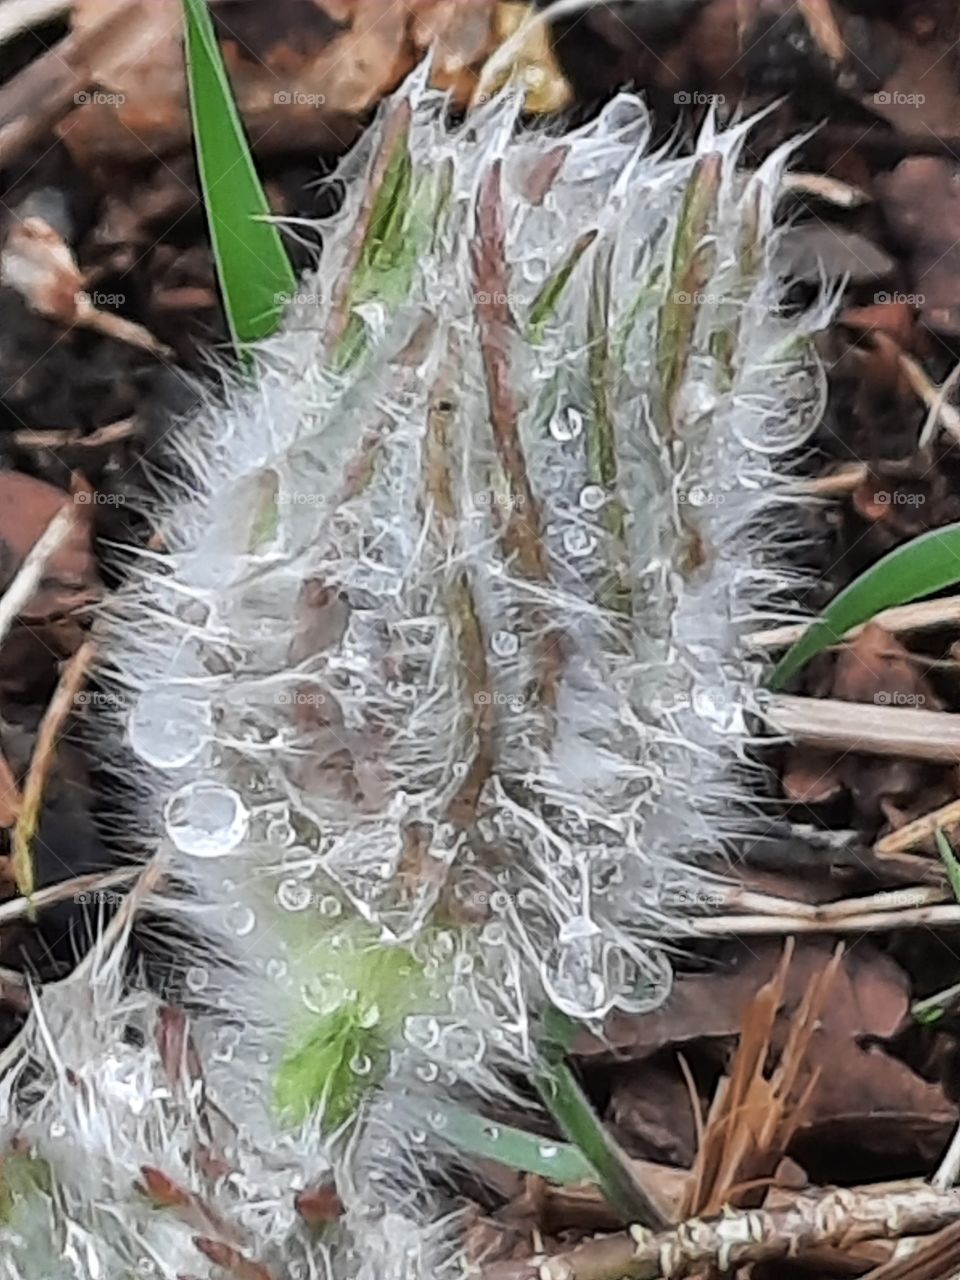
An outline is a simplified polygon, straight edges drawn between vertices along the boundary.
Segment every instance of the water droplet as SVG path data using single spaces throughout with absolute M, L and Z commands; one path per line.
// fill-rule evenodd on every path
M 440 1036 L 440 1028 L 438 1020 L 434 1017 L 422 1015 L 409 1015 L 404 1022 L 403 1034 L 408 1043 L 424 1051 L 430 1051 L 437 1046 Z
M 196 758 L 209 738 L 212 726 L 210 703 L 181 686 L 162 686 L 147 691 L 138 699 L 130 714 L 128 728 L 131 745 L 139 757 L 152 766 L 167 769 L 180 768 Z
M 49 1131 L 50 1137 L 56 1140 L 62 1139 L 66 1133 L 66 1126 L 62 1121 L 54 1120 L 49 1127 Z
M 249 816 L 237 793 L 217 783 L 199 781 L 187 784 L 171 797 L 165 808 L 166 828 L 171 840 L 182 852 L 201 858 L 216 858 L 228 854 L 240 844 L 247 832 Z
M 370 1005 L 362 1010 L 358 1019 L 359 1026 L 364 1029 L 371 1029 L 379 1024 L 381 1017 L 380 1008 L 374 1003 Z
M 286 848 L 293 844 L 296 837 L 295 830 L 287 817 L 276 817 L 270 821 L 267 828 L 266 835 L 267 840 L 272 846 Z
M 704 506 L 707 501 L 707 496 L 706 491 L 702 486 L 694 485 L 687 492 L 686 497 L 688 504 L 696 508 Z
M 190 990 L 197 992 L 202 991 L 207 986 L 209 977 L 208 972 L 204 967 L 198 966 L 192 966 L 187 969 L 185 976 L 186 984 Z
M 301 995 L 304 1005 L 313 1013 L 325 1015 L 333 1012 L 343 1004 L 348 994 L 345 984 L 338 976 L 328 975 L 322 978 L 315 978 L 301 985 Z
M 320 906 L 320 912 L 324 917 L 332 918 L 341 914 L 342 910 L 342 905 L 338 898 L 332 895 L 326 895 L 321 899 Z
M 514 656 L 518 652 L 520 645 L 519 637 L 515 633 L 505 630 L 496 630 L 491 637 L 491 648 L 497 656 L 506 658 Z
M 353 1056 L 349 1063 L 350 1070 L 356 1075 L 361 1076 L 369 1075 L 372 1069 L 373 1063 L 370 1055 L 359 1053 Z
M 435 954 L 442 960 L 448 960 L 454 953 L 456 946 L 455 938 L 451 931 L 447 930 L 442 930 L 436 934 L 434 942 Z
M 288 969 L 287 962 L 279 958 L 274 957 L 268 960 L 266 967 L 266 973 L 267 977 L 273 980 L 281 980 L 287 975 Z
M 420 1065 L 416 1069 L 416 1073 L 419 1079 L 428 1084 L 433 1083 L 438 1079 L 439 1073 L 439 1068 L 437 1064 L 433 1062 L 429 1062 Z
M 583 431 L 584 421 L 582 413 L 571 404 L 560 409 L 551 419 L 549 428 L 551 436 L 559 442 L 566 442 L 571 441 L 579 437 Z
M 589 484 L 582 489 L 579 496 L 579 504 L 581 508 L 589 512 L 596 512 L 607 502 L 607 493 L 601 486 L 594 484 Z
M 564 532 L 562 538 L 562 545 L 567 554 L 574 558 L 581 558 L 593 552 L 597 545 L 597 539 L 587 528 L 578 525 L 569 527 Z
M 486 1047 L 484 1035 L 475 1028 L 461 1024 L 445 1028 L 441 1037 L 441 1052 L 446 1062 L 459 1067 L 466 1067 L 479 1064 L 483 1059 Z
M 228 910 L 226 918 L 228 928 L 239 937 L 248 936 L 256 926 L 256 916 L 254 911 L 249 907 L 243 904 L 235 904 Z
M 422 1129 L 416 1128 L 410 1130 L 410 1138 L 413 1144 L 420 1146 L 425 1145 L 427 1138 L 427 1133 Z
M 539 1150 L 540 1156 L 545 1159 L 552 1159 L 556 1157 L 558 1153 L 558 1149 L 557 1145 L 545 1143 L 540 1145 Z
M 604 977 L 603 943 L 597 925 L 587 917 L 579 916 L 565 922 L 560 931 L 557 944 L 553 947 L 541 966 L 541 975 L 546 993 L 559 1009 L 573 1017 L 588 1019 L 602 1016 L 610 1006 L 611 1000 Z
M 212 1056 L 215 1061 L 229 1063 L 233 1061 L 240 1039 L 240 1033 L 234 1029 L 227 1029 L 217 1040 L 215 1049 Z
M 285 910 L 293 912 L 303 911 L 310 906 L 313 895 L 309 887 L 305 884 L 291 877 L 287 877 L 278 884 L 276 895 L 279 905 Z

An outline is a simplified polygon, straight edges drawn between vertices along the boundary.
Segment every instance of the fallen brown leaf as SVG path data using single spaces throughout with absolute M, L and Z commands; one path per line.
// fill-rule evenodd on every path
M 955 336 L 960 335 L 960 248 L 955 232 L 960 216 L 960 168 L 954 161 L 932 156 L 914 156 L 900 162 L 892 172 L 879 175 L 876 181 L 877 196 L 890 229 L 903 248 L 907 261 L 911 285 L 924 320 L 934 331 Z
M 909 1015 L 910 989 L 906 975 L 892 959 L 867 944 L 859 944 L 845 953 L 806 1056 L 809 1070 L 823 1069 L 797 1137 L 800 1163 L 807 1164 L 809 1151 L 850 1140 L 866 1160 L 935 1160 L 948 1136 L 957 1112 L 937 1084 L 929 1083 L 882 1049 Z M 683 1048 L 690 1057 L 717 1041 L 735 1042 L 746 1014 L 780 963 L 782 948 L 775 940 L 757 939 L 737 949 L 729 966 L 708 973 L 679 975 L 666 1002 L 659 1010 L 639 1017 L 616 1012 L 605 1021 L 602 1038 L 580 1030 L 574 1040 L 573 1053 L 593 1060 L 640 1063 L 663 1050 Z M 775 1052 L 781 1052 L 810 986 L 833 951 L 829 940 L 805 938 L 797 947 L 784 984 L 783 999 L 770 1041 Z

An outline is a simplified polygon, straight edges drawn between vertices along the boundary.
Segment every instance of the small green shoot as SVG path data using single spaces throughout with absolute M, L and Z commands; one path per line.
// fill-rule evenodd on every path
M 285 300 L 296 291 L 296 277 L 276 226 L 268 221 L 271 211 L 251 155 L 217 40 L 206 0 L 183 0 L 187 78 L 199 173 L 224 308 L 234 344 L 238 347 L 266 338 L 277 329 Z
M 885 609 L 905 604 L 957 584 L 960 580 L 960 523 L 930 531 L 895 549 L 859 577 L 835 598 L 820 616 L 790 648 L 773 671 L 769 682 L 771 689 L 780 690 L 818 653 L 841 640 L 853 628 L 867 622 Z
M 424 1002 L 422 967 L 404 948 L 385 947 L 358 934 L 348 945 L 315 947 L 304 962 L 304 973 L 314 970 L 308 984 L 318 1001 L 330 1000 L 330 1011 L 304 1018 L 294 1034 L 274 1080 L 274 1103 L 284 1122 L 297 1124 L 319 1110 L 325 1131 L 334 1130 L 353 1118 L 366 1094 L 381 1083 L 389 1061 L 389 1046 L 406 1016 Z

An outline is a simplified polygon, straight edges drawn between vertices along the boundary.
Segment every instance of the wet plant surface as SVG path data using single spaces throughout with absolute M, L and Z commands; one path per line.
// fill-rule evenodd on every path
M 885 613 L 813 658 L 790 682 L 787 696 L 805 699 L 791 743 L 772 739 L 754 750 L 770 770 L 751 775 L 761 826 L 733 848 L 734 874 L 719 888 L 679 889 L 705 928 L 677 934 L 674 989 L 656 1012 L 621 1012 L 570 1035 L 558 1060 L 603 1123 L 611 1151 L 593 1131 L 574 1146 L 552 1083 L 522 1077 L 486 1108 L 480 1131 L 462 1116 L 460 1145 L 473 1154 L 443 1194 L 466 1211 L 457 1235 L 487 1280 L 657 1274 L 664 1241 L 679 1250 L 676 1274 L 833 1275 L 949 1276 L 957 1268 L 956 1207 L 948 1208 L 959 1092 L 960 916 L 948 872 L 950 843 L 960 826 L 960 755 L 951 718 L 960 712 L 960 606 L 949 588 Z M 0 920 L 0 1026 L 9 1040 L 30 1010 L 24 974 L 46 984 L 70 971 L 133 878 L 125 863 L 143 858 L 113 692 L 96 674 L 109 657 L 95 623 L 105 597 L 130 582 L 125 545 L 165 553 L 142 493 L 179 482 L 163 440 L 232 360 L 185 112 L 178 5 L 76 2 L 71 12 L 6 41 L 0 66 L 0 226 L 0 576 L 6 589 L 57 517 L 70 524 L 7 622 L 0 657 L 0 823 L 6 840 Z M 738 158 L 744 175 L 800 134 L 775 210 L 783 235 L 778 324 L 803 315 L 825 286 L 837 295 L 832 321 L 815 339 L 828 390 L 814 435 L 792 460 L 810 498 L 787 556 L 808 584 L 771 608 L 816 613 L 887 554 L 960 518 L 960 410 L 955 386 L 960 332 L 960 34 L 952 4 L 654 0 L 567 14 L 525 46 L 531 126 L 563 134 L 597 115 L 624 85 L 647 96 L 658 142 L 688 155 L 708 114 L 765 109 Z M 314 259 L 318 238 L 308 221 L 334 212 L 344 193 L 322 181 L 435 36 L 438 74 L 459 119 L 486 84 L 482 70 L 517 25 L 517 6 L 422 4 L 414 19 L 404 6 L 289 2 L 273 5 L 267 30 L 252 3 L 214 6 L 219 36 L 273 211 L 291 218 L 290 251 L 298 271 Z M 801 1239 L 828 1189 L 908 1179 L 926 1179 L 859 1238 L 824 1231 L 787 1264 L 779 1242 Z M 273 1274 L 190 1192 L 153 1167 L 142 1174 L 148 1198 L 194 1224 L 201 1257 L 227 1275 L 263 1280 Z M 289 1048 L 277 1098 L 294 1109 L 322 1100 L 339 1025 L 319 1043 L 307 1029 Z M 686 1256 L 665 1225 L 726 1207 L 759 1213 L 755 1252 L 730 1253 L 720 1234 Z M 491 187 L 477 316 L 492 385 L 499 324 L 495 196 Z M 164 1060 L 189 1058 L 189 1026 L 180 1008 L 202 997 L 189 968 L 160 1028 Z M 543 540 L 527 497 L 510 507 L 504 537 L 536 579 Z M 659 332 L 666 423 L 682 370 L 686 302 Z M 296 1213 L 322 1232 L 343 1213 L 338 1189 L 322 1180 L 298 1190 Z M 318 582 L 299 601 L 302 643 L 339 624 Z M 697 234 L 674 279 L 684 296 L 703 292 Z M 775 661 L 803 629 L 787 621 L 753 639 Z M 901 1234 L 926 1241 L 904 1270 L 883 1270 Z M 375 248 L 369 238 L 354 264 L 352 303 L 362 302 Z M 600 412 L 588 487 L 610 483 Z M 537 333 L 566 278 L 548 281 L 528 322 Z M 139 945 L 149 971 L 162 975 L 170 962 L 146 929 Z M 341 295 L 346 368 L 364 343 Z M 549 155 L 528 177 L 534 204 L 556 181 Z M 823 728 L 812 702 L 848 704 L 840 732 Z M 298 709 L 319 735 L 329 726 L 307 700 Z M 621 1234 L 627 1218 L 648 1222 L 649 1239 Z M 718 501 L 707 485 L 690 498 L 695 511 Z M 459 801 L 469 808 L 483 779 L 469 777 Z M 538 697 L 554 677 L 545 659 L 537 664 Z M 362 1074 L 385 1070 L 374 1044 Z M 601 1178 L 578 1179 L 583 1151 Z M 623 531 L 613 510 L 605 531 L 614 545 Z M 571 245 L 570 273 L 591 244 Z M 552 1159 L 568 1161 L 567 1176 L 550 1177 Z M 421 870 L 414 839 L 405 875 Z M 597 586 L 617 598 L 616 572 Z M 224 1160 L 213 1139 L 203 1159 Z

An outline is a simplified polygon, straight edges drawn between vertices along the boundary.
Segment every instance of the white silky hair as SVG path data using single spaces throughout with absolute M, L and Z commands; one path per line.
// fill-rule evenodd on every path
M 800 529 L 789 459 L 816 424 L 822 384 L 809 339 L 827 314 L 780 315 L 773 213 L 786 147 L 746 179 L 736 166 L 750 122 L 721 131 L 709 120 L 692 155 L 650 153 L 650 120 L 640 100 L 621 94 L 591 122 L 563 136 L 520 127 L 518 99 L 500 95 L 451 128 L 445 100 L 415 73 L 342 166 L 343 208 L 322 226 L 323 260 L 292 298 L 281 330 L 255 352 L 256 380 L 229 378 L 168 440 L 175 462 L 158 471 L 154 516 L 165 551 L 139 556 L 103 621 L 102 651 L 122 710 L 112 731 L 117 771 L 131 775 L 142 807 L 135 832 L 167 875 L 146 906 L 175 929 L 197 1069 L 172 1072 L 162 1046 L 163 998 L 124 976 L 116 941 L 100 945 L 82 972 L 38 993 L 27 1029 L 8 1053 L 0 1100 L 4 1136 L 33 1166 L 29 1188 L 15 1196 L 0 1243 L 0 1274 L 13 1280 L 221 1275 L 194 1238 L 222 1238 L 276 1279 L 423 1280 L 455 1272 L 455 1201 L 443 1184 L 442 1134 L 430 1132 L 431 1097 L 515 1097 L 512 1082 L 536 1061 L 536 1017 L 547 1002 L 596 1025 L 611 1008 L 655 1008 L 669 989 L 667 950 L 706 875 L 699 865 L 757 829 L 750 757 L 763 663 L 743 650 L 744 634 L 783 609 Z M 354 953 L 372 945 L 412 957 L 423 980 L 417 1008 L 363 1007 L 389 1038 L 389 1061 L 349 1130 L 326 1136 L 317 1117 L 287 1124 L 274 1107 L 273 1086 L 296 1028 L 356 998 Z M 390 130 L 409 108 L 401 145 L 403 250 L 350 294 L 355 359 L 333 359 L 327 335 L 347 275 L 359 279 L 357 231 Z M 515 422 L 506 424 L 533 498 L 518 496 L 516 463 L 491 425 L 490 341 L 481 313 L 492 302 L 510 316 L 495 338 Z M 342 1222 L 313 1234 L 295 1213 L 295 1193 L 334 1175 L 347 1208 Z M 497 256 L 477 206 L 488 200 L 502 226 L 504 299 L 484 297 L 480 272 Z M 142 1189 L 143 1167 L 159 1169 L 197 1201 L 158 1210 Z M 466 822 L 449 815 L 485 744 L 488 767 Z M 685 246 L 692 201 L 709 188 L 716 177 L 700 236 Z M 508 548 L 510 530 L 543 553 L 535 573 Z M 680 344 L 679 383 L 665 417 L 664 379 Z M 200 1149 L 220 1151 L 221 1172 L 205 1167 Z M 464 647 L 469 622 L 482 656 Z M 695 320 L 678 341 L 677 315 Z

